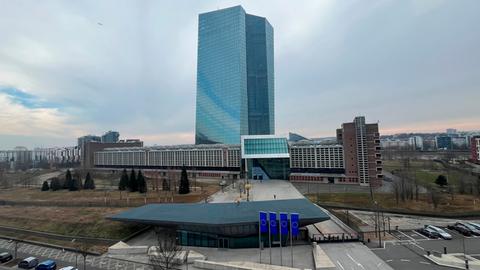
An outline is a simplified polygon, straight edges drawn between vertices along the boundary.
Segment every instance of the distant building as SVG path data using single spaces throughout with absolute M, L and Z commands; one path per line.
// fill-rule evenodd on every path
M 468 142 L 467 144 L 468 138 L 464 136 L 459 136 L 457 137 L 452 137 L 452 149 L 463 150 L 468 149 Z
M 449 128 L 450 129 L 446 129 L 446 133 L 449 135 L 457 134 L 457 129 Z
M 239 144 L 241 135 L 274 134 L 274 85 L 273 28 L 265 18 L 247 14 L 241 6 L 232 7 L 205 13 L 199 15 L 198 39 L 197 78 L 195 144 L 211 144 L 215 143 L 232 144 Z
M 471 159 L 473 162 L 480 163 L 480 136 L 473 136 L 471 139 L 470 143 L 471 155 Z
M 138 140 L 134 140 L 136 141 L 128 142 L 106 143 L 92 141 L 84 143 L 82 147 L 81 164 L 82 168 L 89 169 L 94 167 L 94 157 L 96 152 L 101 151 L 107 148 L 114 148 L 116 149 L 132 147 L 143 147 L 143 142 Z
M 444 135 L 440 135 L 442 136 L 437 136 L 435 137 L 437 149 L 440 150 L 449 150 L 453 149 L 452 138 L 452 137 Z
M 382 185 L 382 177 L 383 179 L 382 169 L 380 138 L 377 123 L 371 124 L 366 124 L 364 116 L 355 117 L 353 122 L 342 124 L 342 128 L 337 129 L 337 141 L 343 145 L 346 181 L 349 182 L 359 183 L 361 185 L 367 185 L 378 186 Z
M 420 136 L 413 136 L 409 138 L 409 143 L 411 147 L 411 149 L 416 150 L 424 150 L 423 143 L 423 138 Z
M 79 149 L 82 149 L 83 144 L 89 142 L 101 142 L 101 138 L 100 136 L 92 135 L 84 135 L 86 136 L 79 137 L 78 140 L 77 147 L 78 145 Z
M 115 131 L 107 131 L 101 138 L 101 142 L 106 143 L 115 143 L 119 141 L 119 136 L 120 136 L 119 132 Z

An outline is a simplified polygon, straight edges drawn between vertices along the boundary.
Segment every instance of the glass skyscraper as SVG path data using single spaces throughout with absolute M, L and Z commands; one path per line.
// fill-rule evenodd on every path
M 265 18 L 247 14 L 241 6 L 236 6 L 199 15 L 197 77 L 196 124 L 196 144 L 220 143 L 231 144 L 240 144 L 240 135 L 274 134 L 274 97 L 273 28 Z

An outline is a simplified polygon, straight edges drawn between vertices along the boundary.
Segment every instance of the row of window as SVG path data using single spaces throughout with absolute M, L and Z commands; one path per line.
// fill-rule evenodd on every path
M 202 167 L 240 167 L 240 149 L 196 149 L 194 150 L 172 150 L 134 151 L 100 151 L 95 153 L 94 158 L 95 165 L 139 166 L 179 166 Z

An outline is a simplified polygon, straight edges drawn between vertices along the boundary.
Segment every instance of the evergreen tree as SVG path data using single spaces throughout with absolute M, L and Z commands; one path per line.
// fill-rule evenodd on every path
M 138 191 L 141 193 L 145 193 L 147 192 L 147 188 L 145 179 L 141 171 L 139 169 L 137 179 L 138 187 Z
M 448 185 L 447 179 L 444 175 L 440 175 L 436 178 L 435 183 L 441 187 L 443 187 L 447 185 Z
M 179 194 L 187 194 L 190 192 L 188 175 L 187 174 L 185 167 L 182 168 L 180 183 L 179 188 Z
M 136 178 L 135 172 L 132 168 L 130 175 L 129 181 L 128 188 L 130 192 L 134 192 L 138 191 L 138 184 Z
M 93 189 L 91 190 L 95 189 L 95 186 L 94 181 L 89 172 L 88 172 L 85 179 L 84 185 L 84 189 Z
M 119 190 L 122 191 L 126 190 L 128 186 L 129 182 L 129 178 L 126 169 L 124 169 L 122 173 L 121 178 L 119 184 Z
M 71 184 L 69 188 L 69 191 L 78 191 L 80 188 L 81 184 L 80 180 L 76 179 L 72 179 L 71 182 Z
M 70 170 L 68 168 L 66 173 L 65 180 L 63 187 L 65 189 L 70 189 L 72 186 L 72 175 Z
M 44 181 L 42 185 L 41 191 L 48 191 L 50 189 L 49 185 L 47 181 Z
M 62 186 L 59 179 L 56 177 L 55 177 L 51 179 L 50 187 L 52 191 L 56 191 L 62 189 Z

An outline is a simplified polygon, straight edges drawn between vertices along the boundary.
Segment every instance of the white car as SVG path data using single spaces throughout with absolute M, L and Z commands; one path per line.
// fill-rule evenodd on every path
M 428 229 L 435 231 L 440 237 L 446 240 L 451 240 L 452 238 L 452 236 L 448 233 L 442 229 L 438 227 L 431 225 L 426 225 L 425 228 Z
M 78 269 L 72 266 L 69 266 L 61 268 L 58 270 L 78 270 Z
M 474 227 L 478 230 L 480 230 L 480 224 L 472 222 L 468 222 L 468 224 Z

